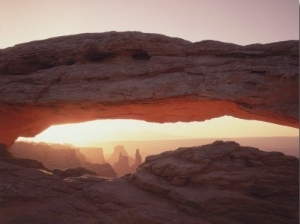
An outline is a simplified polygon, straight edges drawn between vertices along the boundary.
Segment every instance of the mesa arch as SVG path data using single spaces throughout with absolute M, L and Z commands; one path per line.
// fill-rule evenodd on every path
M 199 121 L 225 115 L 246 119 L 255 119 L 295 127 L 299 127 L 299 41 L 286 41 L 274 43 L 243 46 L 215 41 L 202 41 L 194 43 L 181 39 L 155 34 L 148 34 L 137 32 L 108 32 L 106 33 L 73 35 L 26 43 L 0 50 L 0 141 L 9 146 L 20 136 L 29 137 L 34 136 L 53 124 L 67 123 L 110 118 L 130 118 L 156 122 Z

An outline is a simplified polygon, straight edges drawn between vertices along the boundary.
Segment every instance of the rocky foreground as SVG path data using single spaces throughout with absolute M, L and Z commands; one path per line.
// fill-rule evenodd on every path
M 183 148 L 147 157 L 145 163 L 139 166 L 136 172 L 114 179 L 108 179 L 86 173 L 82 170 L 66 173 L 48 171 L 41 163 L 31 160 L 13 158 L 4 145 L 0 145 L 0 168 L 1 172 L 0 187 L 0 217 L 1 223 L 52 223 L 151 223 L 265 223 L 298 223 L 299 213 L 299 159 L 276 152 L 265 152 L 249 147 L 241 147 L 237 143 L 217 141 L 212 144 L 197 147 Z

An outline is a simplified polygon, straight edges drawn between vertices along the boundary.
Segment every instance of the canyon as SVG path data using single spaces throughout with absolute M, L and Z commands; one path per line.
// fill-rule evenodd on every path
M 112 118 L 137 119 L 156 122 L 199 121 L 227 115 L 245 119 L 255 119 L 295 127 L 299 127 L 299 41 L 285 41 L 267 44 L 255 44 L 244 46 L 208 40 L 193 43 L 182 39 L 169 37 L 157 34 L 149 34 L 137 32 L 109 32 L 73 35 L 26 43 L 0 50 L 0 141 L 10 147 L 19 136 L 27 137 L 34 136 L 54 124 L 73 123 L 91 120 Z
M 114 147 L 114 152 L 105 160 L 103 153 L 103 149 L 101 147 L 95 148 L 91 148 L 94 152 L 90 158 L 85 154 L 85 150 L 68 144 L 56 144 L 28 142 L 16 141 L 8 151 L 16 158 L 28 159 L 35 160 L 42 163 L 44 167 L 50 170 L 59 169 L 64 170 L 70 168 L 79 168 L 81 167 L 94 172 L 97 175 L 108 178 L 114 178 L 129 173 L 133 173 L 142 162 L 142 158 L 139 153 L 139 149 L 136 149 L 135 158 L 132 158 L 126 151 L 123 145 L 118 145 Z M 99 160 L 101 161 L 98 163 L 92 163 L 92 161 Z

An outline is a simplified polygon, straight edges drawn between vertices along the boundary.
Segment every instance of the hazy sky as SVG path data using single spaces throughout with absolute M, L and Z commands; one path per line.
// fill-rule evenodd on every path
M 179 37 L 192 41 L 200 41 L 206 39 L 211 39 L 245 45 L 255 43 L 264 43 L 295 39 L 299 39 L 299 0 L 293 0 L 169 0 L 44 0 L 0 0 L 0 49 L 24 42 L 58 36 L 89 32 L 122 31 L 138 31 L 162 34 Z M 215 124 L 208 127 L 209 122 L 185 124 L 180 123 L 162 126 L 149 125 L 147 130 L 156 130 L 173 135 L 207 137 L 219 137 L 231 135 L 245 136 L 287 136 L 298 136 L 298 129 L 279 126 L 261 122 L 241 121 L 227 117 L 210 121 Z M 93 129 L 97 134 L 109 127 L 124 127 L 120 122 L 107 121 L 94 124 Z M 138 131 L 141 126 L 145 129 L 144 124 L 133 122 L 129 126 L 126 122 L 125 127 Z M 72 126 L 69 131 L 77 129 Z
M 210 39 L 239 44 L 264 43 L 292 39 L 299 39 L 299 0 L 172 0 L 51 0 L 0 0 L 0 48 L 4 48 L 18 43 L 58 36 L 88 32 L 121 31 L 131 30 L 162 34 L 179 37 L 192 41 L 199 41 L 205 39 Z
M 180 122 L 176 123 L 168 123 L 162 124 L 152 123 L 148 123 L 144 121 L 130 120 L 111 120 L 87 122 L 79 124 L 59 125 L 50 127 L 47 131 L 43 132 L 35 137 L 27 140 L 41 142 L 52 142 L 63 143 L 67 142 L 79 146 L 93 146 L 95 142 L 119 140 L 157 140 L 170 139 L 201 138 L 217 138 L 248 137 L 262 137 L 285 136 L 298 136 L 298 129 L 281 126 L 259 121 L 247 121 L 226 116 L 221 118 L 217 118 L 202 122 L 196 122 L 184 123 Z

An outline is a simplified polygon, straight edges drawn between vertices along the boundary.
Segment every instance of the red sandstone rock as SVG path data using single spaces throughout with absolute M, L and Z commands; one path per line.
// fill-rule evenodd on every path
M 299 159 L 292 156 L 287 156 L 282 153 L 276 152 L 264 152 L 252 147 L 242 147 L 238 144 L 234 142 L 225 142 L 219 141 L 212 144 L 198 147 L 186 148 L 180 148 L 174 151 L 168 151 L 157 155 L 146 157 L 146 161 L 138 168 L 137 172 L 130 176 L 131 183 L 143 189 L 154 193 L 173 202 L 179 210 L 202 218 L 213 223 L 297 223 L 299 216 L 298 209 L 299 203 L 298 199 L 299 195 Z
M 87 175 L 67 178 L 39 168 L 28 168 L 13 162 L 14 158 L 10 156 L 4 145 L 0 145 L 0 171 L 1 177 L 0 188 L 0 217 L 2 223 L 126 223 L 130 224 L 147 223 L 172 223 L 176 224 L 187 223 L 244 223 L 271 224 L 276 223 L 297 224 L 299 217 L 299 159 L 276 152 L 265 152 L 249 147 L 242 147 L 233 142 L 218 142 L 200 147 L 182 148 L 147 157 L 145 162 L 138 169 L 136 173 L 113 179 L 108 179 L 97 176 Z M 10 157 L 9 162 L 4 158 Z
M 159 122 L 192 121 L 201 121 L 225 115 L 246 119 L 255 119 L 295 127 L 299 127 L 299 41 L 289 41 L 267 44 L 257 44 L 242 46 L 214 41 L 204 41 L 193 43 L 181 39 L 167 37 L 162 35 L 133 32 L 110 32 L 97 34 L 82 34 L 31 42 L 0 50 L 0 141 L 10 146 L 18 136 L 34 136 L 51 125 L 107 118 L 128 118 Z

